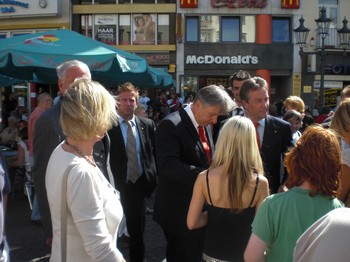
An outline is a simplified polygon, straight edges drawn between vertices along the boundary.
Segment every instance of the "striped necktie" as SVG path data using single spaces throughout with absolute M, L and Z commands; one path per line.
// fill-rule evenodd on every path
M 139 177 L 138 160 L 137 156 L 136 139 L 133 133 L 132 127 L 130 121 L 128 121 L 124 120 L 124 123 L 128 125 L 127 134 L 127 142 L 126 146 L 127 158 L 128 159 L 127 164 L 127 182 L 128 180 L 134 183 L 135 183 Z

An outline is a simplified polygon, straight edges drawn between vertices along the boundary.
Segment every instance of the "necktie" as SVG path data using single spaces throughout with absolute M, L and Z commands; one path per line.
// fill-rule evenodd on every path
M 260 124 L 258 123 L 260 122 L 253 122 L 254 125 L 256 130 L 256 135 L 257 143 L 260 150 L 261 143 L 260 142 L 260 137 L 258 132 L 258 128 Z
M 205 151 L 208 161 L 209 163 L 211 159 L 210 154 L 210 147 L 206 136 L 205 131 L 203 126 L 198 126 L 200 139 L 203 145 L 203 147 Z
M 133 133 L 132 127 L 129 121 L 123 121 L 128 125 L 127 134 L 127 142 L 126 149 L 128 161 L 127 162 L 127 182 L 128 180 L 133 183 L 137 182 L 136 181 L 139 177 L 138 163 L 137 154 L 136 143 L 136 139 Z

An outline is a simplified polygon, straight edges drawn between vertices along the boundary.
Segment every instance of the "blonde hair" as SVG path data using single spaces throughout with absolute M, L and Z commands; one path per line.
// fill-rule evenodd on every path
M 296 96 L 290 96 L 285 99 L 284 104 L 285 107 L 290 107 L 288 108 L 293 109 L 295 110 L 302 114 L 305 112 L 305 105 L 303 101 L 300 97 Z
M 117 123 L 116 105 L 116 101 L 102 85 L 94 81 L 86 79 L 76 79 L 74 82 L 63 96 L 61 108 L 61 116 L 60 121 L 64 134 L 72 139 L 83 140 L 89 140 L 97 138 L 111 128 L 113 124 Z
M 330 127 L 334 130 L 342 137 L 344 137 L 350 130 L 350 98 L 346 98 L 341 102 L 334 115 L 331 122 L 331 126 Z
M 229 119 L 222 128 L 219 135 L 211 167 L 223 166 L 223 174 L 228 177 L 228 187 L 230 207 L 236 212 L 240 211 L 244 208 L 242 200 L 242 194 L 248 185 L 252 174 L 254 173 L 263 174 L 263 166 L 256 138 L 256 133 L 255 128 L 251 120 L 245 117 L 236 116 Z

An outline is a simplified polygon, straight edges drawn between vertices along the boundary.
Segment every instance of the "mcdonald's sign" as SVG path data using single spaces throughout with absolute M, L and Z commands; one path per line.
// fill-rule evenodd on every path
M 198 8 L 198 0 L 180 0 L 180 8 Z
M 299 9 L 300 7 L 300 0 L 282 0 L 281 7 L 287 9 Z

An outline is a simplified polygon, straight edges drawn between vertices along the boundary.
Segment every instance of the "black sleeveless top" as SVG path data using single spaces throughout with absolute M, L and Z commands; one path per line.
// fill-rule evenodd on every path
M 251 234 L 251 227 L 255 214 L 255 206 L 251 207 L 256 194 L 259 182 L 259 175 L 257 175 L 255 190 L 248 208 L 244 209 L 241 213 L 235 214 L 231 209 L 216 207 L 214 206 L 211 198 L 209 185 L 208 170 L 206 174 L 207 189 L 210 202 L 208 206 L 208 223 L 206 229 L 204 253 L 210 257 L 226 261 L 244 261 L 244 252 Z

